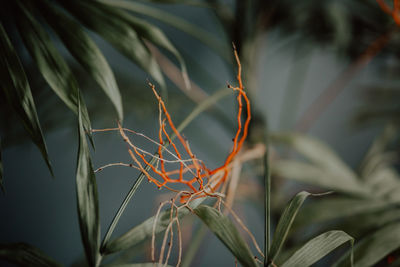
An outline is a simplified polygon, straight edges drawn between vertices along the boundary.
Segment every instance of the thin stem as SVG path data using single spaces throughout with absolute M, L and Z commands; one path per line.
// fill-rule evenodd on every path
M 264 179 L 265 197 L 264 195 L 265 203 L 265 221 L 264 248 L 264 266 L 269 266 L 269 255 L 268 255 L 270 247 L 270 242 L 271 238 L 270 233 L 271 214 L 270 207 L 271 185 L 271 179 L 269 163 L 269 147 L 268 132 L 266 129 L 266 135 L 265 140 L 266 150 L 264 156 Z

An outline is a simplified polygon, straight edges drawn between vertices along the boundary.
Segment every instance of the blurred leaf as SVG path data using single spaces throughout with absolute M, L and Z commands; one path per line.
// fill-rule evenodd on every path
M 287 261 L 280 266 L 283 267 L 305 267 L 310 266 L 346 242 L 350 241 L 352 247 L 351 254 L 353 254 L 353 247 L 354 239 L 343 231 L 329 231 L 318 236 L 314 238 L 309 241 L 292 255 Z M 351 257 L 351 266 L 353 263 Z
M 242 238 L 233 223 L 224 215 L 214 208 L 202 205 L 193 210 L 195 213 L 208 227 L 224 244 L 232 253 L 235 258 L 244 266 L 258 266 L 254 259 L 254 257 L 247 244 Z
M 0 244 L 0 259 L 8 261 L 19 265 L 17 266 L 36 267 L 57 267 L 62 265 L 56 262 L 37 248 L 25 243 L 13 243 L 9 244 Z
M 301 227 L 307 226 L 311 223 L 315 223 L 324 222 L 330 220 L 374 212 L 390 207 L 390 203 L 376 199 L 357 199 L 345 197 L 336 197 L 323 199 L 309 203 L 303 207 L 302 212 L 299 214 L 294 227 Z
M 5 191 L 3 181 L 3 167 L 2 158 L 2 154 L 1 139 L 0 140 L 0 187 L 3 193 L 5 193 Z
M 137 64 L 154 78 L 161 87 L 165 88 L 165 82 L 158 64 L 136 32 L 120 14 L 118 9 L 101 3 L 96 1 L 91 1 L 84 0 L 80 1 L 57 1 L 65 7 L 81 22 L 89 28 L 100 35 L 106 40 Z
M 36 19 L 29 6 L 23 6 L 30 4 L 24 1 L 22 2 L 18 1 L 17 3 L 19 7 L 18 12 L 19 16 L 17 20 L 18 29 L 26 47 L 35 61 L 40 71 L 47 82 L 53 90 L 71 110 L 78 114 L 78 85 L 70 69 L 60 54 L 55 47 L 46 31 L 43 28 Z M 81 103 L 82 117 L 85 129 L 89 134 L 91 128 L 88 113 L 84 101 Z
M 77 194 L 78 214 L 82 240 L 87 258 L 90 266 L 97 266 L 101 259 L 100 250 L 100 229 L 99 218 L 98 195 L 96 180 L 91 161 L 89 148 L 86 140 L 86 136 L 83 125 L 81 109 L 79 103 L 78 108 L 79 148 L 78 149 L 78 158 L 76 174 L 76 186 Z
M 372 266 L 377 263 L 390 253 L 400 248 L 400 223 L 394 223 L 386 226 L 367 236 L 357 243 L 354 249 L 354 267 L 367 267 Z M 348 266 L 348 258 L 349 256 L 347 252 L 347 255 L 343 256 L 334 266 Z
M 291 133 L 284 133 L 280 134 L 275 134 L 271 136 L 271 142 L 283 143 L 289 146 L 310 160 L 311 162 L 325 170 L 338 175 L 356 184 L 357 175 L 339 158 L 334 151 L 324 144 L 316 139 L 301 134 Z
M 190 88 L 190 83 L 187 72 L 186 65 L 181 55 L 178 51 L 163 32 L 157 27 L 139 18 L 133 16 L 126 12 L 122 11 L 117 11 L 116 9 L 116 13 L 133 27 L 141 37 L 155 44 L 156 45 L 165 49 L 174 55 L 179 62 L 181 66 L 181 70 L 184 81 L 187 88 Z
M 286 239 L 292 224 L 300 208 L 307 197 L 312 194 L 302 191 L 295 196 L 285 208 L 280 218 L 275 230 L 272 241 L 270 249 L 268 254 L 269 262 L 274 262 L 280 251 Z
M 111 241 L 106 243 L 102 253 L 109 254 L 130 248 L 138 244 L 147 239 L 152 237 L 153 228 L 155 217 L 154 215 L 146 220 L 142 223 L 136 226 L 124 234 L 117 238 Z M 167 228 L 170 221 L 170 209 L 160 213 L 158 219 L 156 223 L 155 234 L 161 233 Z M 178 214 L 179 220 L 185 216 L 190 213 L 189 209 L 185 208 L 180 208 Z M 193 209 L 197 207 L 204 199 L 197 199 L 190 202 L 190 207 Z
M 278 175 L 284 177 L 288 179 L 292 179 L 297 181 L 314 185 L 319 187 L 359 196 L 366 196 L 370 193 L 368 188 L 356 180 L 354 179 L 349 179 L 337 173 L 332 173 L 317 166 L 295 160 L 277 160 L 271 166 L 273 174 Z
M 18 56 L 2 24 L 0 24 L 0 84 L 6 96 L 7 100 L 14 109 L 22 121 L 26 131 L 28 132 L 30 137 L 39 149 L 52 175 L 54 176 L 50 162 L 45 141 L 43 135 L 37 113 L 36 108 L 28 81 Z M 4 190 L 2 180 L 3 172 L 0 158 L 0 183 L 2 190 Z
M 157 265 L 156 263 L 152 262 L 148 263 L 138 263 L 120 264 L 110 264 L 102 265 L 102 267 L 156 267 Z M 162 266 L 169 267 L 173 267 L 170 265 L 164 265 Z
M 135 2 L 131 1 L 117 0 L 98 0 L 104 3 L 113 6 L 118 7 L 151 17 L 158 20 L 179 30 L 195 38 L 218 53 L 221 57 L 230 62 L 230 52 L 229 54 L 223 44 L 218 38 L 202 28 L 183 19 L 179 17 L 159 9 L 150 6 Z
M 123 111 L 121 97 L 119 90 L 112 71 L 105 58 L 95 43 L 84 30 L 80 24 L 76 22 L 47 0 L 37 1 L 38 9 L 42 12 L 47 22 L 54 30 L 74 57 L 101 87 L 114 105 L 118 115 L 119 120 L 123 120 Z

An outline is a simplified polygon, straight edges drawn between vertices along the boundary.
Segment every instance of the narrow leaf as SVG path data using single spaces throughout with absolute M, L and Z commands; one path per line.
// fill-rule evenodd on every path
M 394 251 L 400 248 L 400 223 L 396 222 L 398 223 L 388 225 L 384 227 L 369 235 L 356 244 L 354 251 L 354 267 L 366 267 L 373 266 L 380 261 L 389 254 Z M 333 266 L 349 266 L 349 253 L 343 257 Z
M 142 19 L 133 16 L 126 12 L 122 11 L 116 11 L 115 12 L 135 29 L 140 36 L 141 37 L 153 43 L 154 44 L 167 50 L 174 55 L 179 62 L 181 67 L 181 71 L 186 87 L 190 89 L 190 83 L 187 72 L 186 65 L 181 55 L 175 47 L 170 41 L 164 33 L 157 27 L 149 23 Z
M 58 263 L 37 248 L 25 243 L 13 243 L 9 244 L 0 244 L 0 259 L 5 260 L 18 265 L 18 266 L 41 267 L 57 267 L 62 265 Z
M 117 238 L 111 241 L 106 243 L 104 249 L 101 253 L 109 254 L 130 248 L 152 237 L 153 228 L 155 217 L 155 215 L 146 220 L 142 223 L 136 226 L 124 234 Z M 165 230 L 170 222 L 170 210 L 165 210 L 167 211 L 161 212 L 156 223 L 155 234 L 159 234 Z M 186 208 L 181 208 L 178 213 L 179 220 L 191 212 Z M 196 199 L 189 204 L 192 209 L 196 208 L 204 199 Z
M 79 103 L 78 114 L 79 142 L 77 167 L 76 174 L 76 184 L 77 196 L 78 214 L 81 236 L 85 250 L 86 256 L 90 266 L 97 266 L 101 259 L 100 252 L 100 233 L 99 214 L 98 197 L 97 184 L 90 157 L 90 153 L 86 138 L 85 129 L 84 131 L 81 109 Z
M 67 48 L 74 57 L 93 78 L 100 86 L 114 105 L 118 115 L 119 120 L 122 120 L 123 116 L 122 102 L 120 93 L 112 71 L 108 63 L 102 53 L 94 42 L 85 31 L 80 24 L 75 21 L 47 0 L 38 1 L 38 5 L 47 22 L 54 30 L 61 39 Z
M 353 179 L 349 179 L 339 174 L 328 171 L 320 167 L 299 161 L 295 160 L 277 160 L 272 166 L 272 172 L 277 175 L 290 179 L 324 188 L 358 196 L 366 196 L 370 193 L 369 189 L 357 180 Z
M 314 238 L 309 241 L 292 255 L 287 261 L 280 266 L 283 267 L 305 267 L 310 266 L 346 242 L 350 242 L 352 248 L 351 252 L 352 254 L 354 239 L 343 231 L 329 231 L 318 236 Z
M 237 260 L 244 266 L 258 266 L 254 259 L 254 257 L 247 244 L 242 238 L 233 223 L 225 216 L 217 210 L 208 206 L 202 205 L 195 209 L 194 210 L 195 213 L 209 228 L 224 244 L 232 253 Z
M 30 87 L 22 65 L 16 52 L 2 24 L 0 24 L 0 85 L 4 92 L 8 101 L 12 106 L 22 121 L 25 129 L 28 132 L 31 139 L 39 149 L 52 175 L 54 176 L 50 162 L 45 141 L 43 135 L 37 113 Z M 2 182 L 3 170 L 0 156 L 0 185 L 3 191 L 4 190 Z
M 151 263 L 140 263 L 122 264 L 110 264 L 102 265 L 102 267 L 156 267 L 159 265 L 153 262 L 149 262 Z M 169 267 L 173 267 L 170 265 L 164 265 L 162 266 Z
M 230 61 L 230 53 L 227 52 L 226 48 L 217 36 L 214 36 L 204 29 L 186 20 L 157 8 L 152 7 L 148 5 L 142 4 L 137 2 L 121 0 L 99 0 L 99 1 L 108 5 L 125 9 L 143 15 L 151 17 L 158 20 L 179 30 L 195 38 L 209 47 L 219 54 L 223 58 L 227 61 Z
M 21 36 L 27 49 L 35 61 L 42 75 L 53 90 L 60 98 L 73 112 L 78 113 L 78 85 L 69 67 L 55 47 L 49 36 L 36 19 L 28 2 L 22 1 L 24 2 L 18 1 L 18 16 L 17 25 Z M 89 134 L 91 128 L 88 113 L 84 102 L 81 103 L 82 118 L 85 129 Z
M 285 208 L 280 218 L 275 231 L 272 241 L 270 249 L 268 254 L 270 262 L 274 262 L 280 251 L 286 239 L 292 224 L 299 210 L 303 203 L 310 194 L 310 193 L 304 191 L 297 194 L 290 202 Z
M 314 138 L 309 137 L 304 135 L 292 133 L 288 133 L 286 134 L 281 134 L 271 135 L 271 140 L 275 142 L 281 142 L 287 144 L 302 155 L 308 158 L 312 162 L 317 165 L 330 172 L 338 175 L 352 182 L 357 181 L 357 176 L 339 157 L 333 150 L 326 145 Z
M 143 42 L 139 37 L 136 31 L 119 14 L 117 9 L 107 5 L 102 4 L 96 1 L 58 1 L 64 6 L 81 22 L 90 29 L 97 33 L 137 64 L 154 78 L 161 86 L 165 88 L 165 82 L 158 64 Z

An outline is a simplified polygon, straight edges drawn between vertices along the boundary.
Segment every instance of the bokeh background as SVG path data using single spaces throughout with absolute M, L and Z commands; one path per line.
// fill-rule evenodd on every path
M 398 38 L 392 18 L 383 12 L 375 1 L 346 0 L 266 1 L 260 0 L 210 1 L 127 1 L 154 8 L 187 22 L 202 31 L 186 33 L 160 19 L 134 13 L 162 29 L 184 58 L 192 85 L 191 90 L 184 88 L 176 59 L 163 49 L 156 48 L 155 55 L 166 76 L 167 107 L 177 125 L 203 100 L 229 84 L 235 84 L 236 66 L 233 62 L 232 41 L 238 49 L 243 66 L 245 86 L 250 98 L 254 117 L 248 144 L 249 148 L 260 141 L 260 126 L 266 121 L 271 132 L 292 131 L 304 133 L 318 138 L 333 148 L 350 167 L 357 168 L 373 140 L 388 121 L 398 120 L 398 73 L 399 69 Z M 84 257 L 76 211 L 75 173 L 78 142 L 75 115 L 50 90 L 21 42 L 17 42 L 31 85 L 55 174 L 53 179 L 38 149 L 29 139 L 11 108 L 6 105 L 4 96 L 0 94 L 1 132 L 5 194 L 0 195 L 0 242 L 26 242 L 36 246 L 58 261 L 66 265 L 79 264 Z M 147 84 L 152 77 L 133 63 L 95 33 L 89 32 L 105 56 L 114 72 L 122 96 L 124 111 L 124 126 L 156 138 L 158 129 L 157 120 L 158 113 L 157 102 Z M 197 156 L 214 168 L 223 161 L 230 150 L 235 129 L 237 107 L 234 93 L 230 93 L 193 121 L 183 132 Z M 101 225 L 103 234 L 124 197 L 138 175 L 137 170 L 121 167 L 112 167 L 96 174 L 99 188 Z M 94 128 L 116 127 L 117 116 L 111 103 L 58 39 L 54 38 L 58 48 L 73 69 L 83 93 Z M 255 185 L 253 199 L 238 198 L 233 206 L 262 245 L 263 239 L 262 185 L 260 160 L 244 165 L 243 176 Z M 155 213 L 159 203 L 170 197 L 168 191 L 156 189 L 153 184 L 143 183 L 128 207 L 114 234 L 118 236 Z M 127 148 L 116 132 L 94 134 L 96 148 L 92 153 L 95 168 L 111 162 L 129 162 Z M 208 232 L 193 262 L 193 266 L 233 266 L 235 260 L 215 236 Z M 279 215 L 284 203 L 300 190 L 315 187 L 277 177 L 273 182 L 274 220 Z M 393 36 L 374 51 L 366 52 L 372 43 L 389 32 Z M 146 243 L 140 253 L 132 254 L 133 259 L 142 260 L 148 258 Z M 136 142 L 151 152 L 156 148 L 137 137 Z M 196 228 L 201 224 L 192 216 L 183 222 Z M 287 155 L 288 151 L 274 149 L 272 155 Z M 191 232 L 188 225 L 187 235 L 189 241 Z

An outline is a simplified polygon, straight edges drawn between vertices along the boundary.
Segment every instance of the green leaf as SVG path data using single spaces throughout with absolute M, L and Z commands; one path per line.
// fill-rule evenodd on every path
M 118 9 L 107 5 L 102 4 L 96 1 L 59 1 L 59 3 L 66 7 L 70 12 L 73 15 L 87 27 L 97 33 L 137 64 L 148 73 L 165 89 L 165 82 L 158 64 L 143 42 L 139 37 L 137 33 L 125 19 L 121 17 Z
M 181 55 L 178 51 L 163 32 L 157 27 L 139 18 L 133 16 L 126 12 L 118 11 L 119 16 L 131 25 L 137 32 L 141 37 L 151 42 L 156 45 L 165 49 L 174 55 L 179 62 L 181 67 L 181 71 L 186 87 L 190 89 L 190 83 L 187 72 L 186 65 Z
M 160 266 L 156 263 L 151 262 L 149 263 L 140 263 L 122 264 L 110 264 L 102 265 L 102 267 L 156 267 Z M 170 265 L 164 265 L 162 266 L 169 267 L 173 267 Z
M 18 266 L 41 267 L 57 267 L 62 265 L 58 263 L 38 249 L 28 244 L 22 243 L 12 243 L 10 244 L 0 244 L 0 259 L 8 261 L 18 265 Z
M 202 205 L 195 209 L 194 210 L 195 213 L 209 228 L 224 244 L 232 253 L 237 260 L 244 266 L 258 266 L 254 259 L 254 257 L 247 244 L 242 238 L 233 223 L 224 215 L 214 208 Z
M 369 200 L 367 199 L 357 199 L 346 197 L 336 197 L 323 199 L 309 203 L 303 208 L 301 213 L 296 217 L 298 217 L 294 226 L 296 227 L 307 226 L 311 223 L 315 223 L 324 222 L 330 220 L 336 219 L 368 213 L 375 212 L 389 207 L 390 203 L 376 199 Z
M 373 266 L 380 261 L 389 254 L 394 251 L 400 248 L 400 223 L 394 223 L 386 226 L 367 236 L 357 243 L 354 249 L 354 267 L 366 267 Z M 348 266 L 349 253 L 340 259 L 334 266 Z
M 350 242 L 352 247 L 351 254 L 353 253 L 353 247 L 354 239 L 343 231 L 329 231 L 318 236 L 314 238 L 309 241 L 292 255 L 289 259 L 282 264 L 281 267 L 305 267 L 310 266 L 346 242 Z
M 89 148 L 86 140 L 86 136 L 83 125 L 81 110 L 79 103 L 78 110 L 79 145 L 78 152 L 78 158 L 76 174 L 76 184 L 77 196 L 78 214 L 81 236 L 85 250 L 86 256 L 90 266 L 97 266 L 101 259 L 100 250 L 100 230 L 99 217 L 98 194 L 96 180 L 91 161 Z
M 0 140 L 0 187 L 4 194 L 5 192 L 5 190 L 3 182 L 3 167 L 2 158 L 2 154 L 1 139 Z
M 337 173 L 331 172 L 317 166 L 295 160 L 276 160 L 271 167 L 274 174 L 290 179 L 324 188 L 358 196 L 367 196 L 371 193 L 369 189 L 356 179 L 349 179 Z
M 292 224 L 300 208 L 307 197 L 312 194 L 304 191 L 297 194 L 290 202 L 285 208 L 280 218 L 276 228 L 268 255 L 269 259 L 269 262 L 274 262 L 280 251 L 286 239 Z
M 122 264 L 112 264 L 102 265 L 102 267 L 156 267 L 159 265 L 156 263 L 151 262 L 149 263 L 140 263 Z M 173 267 L 170 265 L 162 265 L 168 267 Z
M 271 135 L 271 141 L 280 143 L 284 143 L 288 145 L 298 152 L 302 155 L 309 159 L 311 162 L 320 167 L 324 170 L 337 175 L 352 182 L 357 182 L 357 176 L 338 156 L 333 150 L 321 142 L 314 138 L 309 137 L 304 135 L 293 133 L 283 133 L 281 134 L 277 134 Z
M 209 47 L 219 54 L 223 58 L 230 63 L 231 54 L 227 52 L 226 46 L 222 43 L 218 37 L 211 34 L 207 31 L 202 28 L 183 19 L 179 17 L 154 7 L 136 2 L 131 1 L 117 0 L 99 0 L 99 1 L 108 5 L 117 7 L 125 9 L 143 15 L 151 17 L 158 20 L 179 30 L 195 38 Z
M 106 243 L 102 253 L 109 254 L 130 248 L 152 237 L 153 228 L 155 217 L 154 215 L 146 220 L 142 223 L 134 227 L 130 230 L 124 234 L 117 238 L 111 241 Z M 158 219 L 156 223 L 155 233 L 158 234 L 162 232 L 167 228 L 170 221 L 170 210 L 167 210 L 160 213 Z M 191 212 L 186 208 L 181 208 L 178 213 L 179 220 Z M 195 208 L 205 199 L 196 199 L 189 204 L 191 208 Z
M 54 176 L 50 162 L 45 141 L 43 135 L 37 113 L 36 108 L 28 81 L 18 56 L 2 24 L 0 24 L 0 85 L 6 96 L 7 100 L 14 109 L 22 121 L 25 129 L 28 132 L 31 139 L 39 149 L 52 175 Z M 2 171 L 1 159 L 0 161 L 0 180 L 1 188 L 4 190 L 2 182 L 3 170 Z
M 47 33 L 35 18 L 35 15 L 33 14 L 28 2 L 22 1 L 17 1 L 18 7 L 18 15 L 17 25 L 21 36 L 26 47 L 35 61 L 40 71 L 47 82 L 53 90 L 70 109 L 77 114 L 78 112 L 78 85 L 70 69 L 60 54 L 55 47 Z M 90 134 L 91 127 L 88 113 L 84 102 L 81 103 L 82 117 L 85 129 Z
M 48 25 L 52 27 L 56 33 L 61 39 L 69 51 L 74 57 L 93 78 L 100 86 L 114 105 L 118 115 L 119 120 L 123 120 L 123 111 L 121 97 L 114 75 L 107 61 L 95 43 L 85 31 L 81 25 L 72 19 L 59 9 L 47 0 L 38 1 L 38 7 L 46 19 Z

